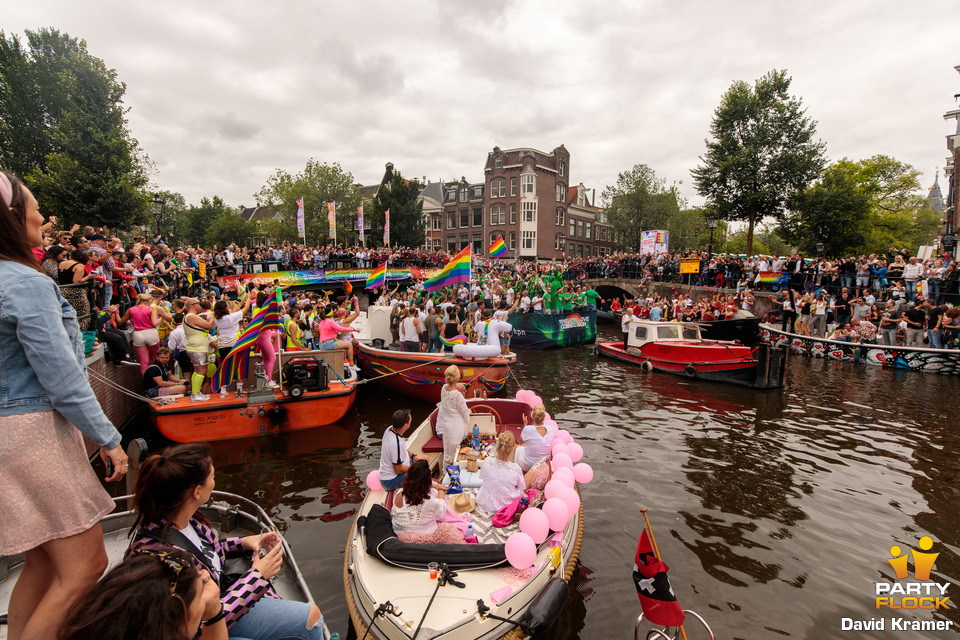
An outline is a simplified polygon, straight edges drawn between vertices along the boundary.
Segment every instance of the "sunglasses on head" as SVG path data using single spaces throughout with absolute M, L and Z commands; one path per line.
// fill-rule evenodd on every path
M 134 551 L 132 555 L 149 556 L 157 558 L 161 563 L 165 567 L 172 572 L 172 579 L 169 586 L 170 595 L 177 598 L 181 597 L 176 592 L 176 588 L 177 582 L 181 573 L 189 564 L 174 556 L 168 551 L 141 548 Z

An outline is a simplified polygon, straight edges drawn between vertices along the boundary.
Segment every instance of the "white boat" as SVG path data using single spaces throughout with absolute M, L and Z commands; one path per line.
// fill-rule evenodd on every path
M 393 532 L 385 505 L 393 495 L 381 490 L 368 492 L 348 535 L 343 574 L 348 608 L 358 637 L 397 640 L 440 638 L 447 640 L 495 639 L 503 637 L 520 638 L 547 630 L 564 606 L 568 595 L 567 585 L 578 558 L 583 525 L 582 510 L 569 519 L 563 531 L 538 546 L 536 560 L 525 581 L 507 564 L 502 544 L 461 545 L 409 544 L 398 541 Z M 475 419 L 498 433 L 507 428 L 517 434 L 522 427 L 522 414 L 529 414 L 530 405 L 515 400 L 497 399 L 467 400 Z M 430 457 L 432 469 L 442 460 L 442 443 L 432 430 L 437 414 L 436 410 L 407 439 L 410 455 L 425 453 Z M 449 562 L 459 586 L 430 579 L 426 564 L 437 561 Z

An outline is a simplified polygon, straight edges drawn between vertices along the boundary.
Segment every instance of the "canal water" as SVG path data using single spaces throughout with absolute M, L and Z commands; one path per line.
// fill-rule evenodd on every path
M 582 487 L 585 527 L 579 566 L 573 577 L 570 603 L 545 638 L 629 638 L 640 608 L 631 576 L 634 552 L 644 524 L 639 508 L 646 507 L 679 604 L 707 618 L 719 638 L 922 638 L 957 637 L 956 632 L 891 631 L 890 618 L 960 621 L 956 608 L 921 613 L 875 609 L 876 582 L 896 582 L 888 559 L 893 544 L 909 552 L 925 534 L 933 539 L 937 556 L 931 580 L 953 583 L 947 590 L 950 606 L 960 607 L 960 432 L 957 428 L 960 379 L 796 357 L 789 360 L 785 389 L 765 392 L 659 374 L 594 356 L 592 346 L 545 352 L 521 351 L 515 373 L 519 383 L 541 395 L 553 417 L 581 443 L 596 475 L 593 482 Z M 346 637 L 349 623 L 343 592 L 342 565 L 348 530 L 365 490 L 362 479 L 378 465 L 380 438 L 394 409 L 411 408 L 417 425 L 432 407 L 372 384 L 362 385 L 355 407 L 340 424 L 278 437 L 214 443 L 217 488 L 249 496 L 281 523 L 307 581 L 332 630 Z M 841 632 L 842 619 L 886 618 L 886 632 Z M 612 326 L 601 326 L 600 339 L 620 337 Z M 691 621 L 687 628 L 690 639 L 707 637 Z M 511 380 L 507 393 L 516 393 L 517 381 Z

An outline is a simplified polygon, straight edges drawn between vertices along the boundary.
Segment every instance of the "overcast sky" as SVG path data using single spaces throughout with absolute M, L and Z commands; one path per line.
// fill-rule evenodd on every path
M 754 81 L 772 68 L 787 69 L 833 160 L 889 154 L 920 169 L 925 189 L 946 156 L 945 137 L 956 129 L 942 118 L 960 91 L 957 0 L 813 1 L 537 1 L 310 2 L 302 1 L 107 2 L 99 0 L 34 0 L 6 3 L 1 24 L 7 33 L 50 26 L 80 38 L 126 83 L 130 130 L 157 166 L 153 181 L 195 203 L 203 196 L 220 195 L 231 205 L 253 205 L 255 194 L 277 167 L 295 174 L 311 156 L 321 162 L 338 162 L 361 184 L 378 182 L 388 161 L 406 176 L 481 181 L 486 154 L 494 147 L 550 150 L 563 143 L 571 153 L 571 181 L 600 191 L 633 165 L 644 162 L 669 181 L 682 181 L 681 192 L 699 205 L 689 172 L 705 149 L 711 117 L 724 91 L 736 80 Z

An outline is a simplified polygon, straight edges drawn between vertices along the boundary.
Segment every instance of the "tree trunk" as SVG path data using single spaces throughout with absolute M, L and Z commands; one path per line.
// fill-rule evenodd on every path
M 746 255 L 749 257 L 753 255 L 754 225 L 755 227 L 755 214 L 751 212 L 748 219 L 748 226 L 746 242 Z

